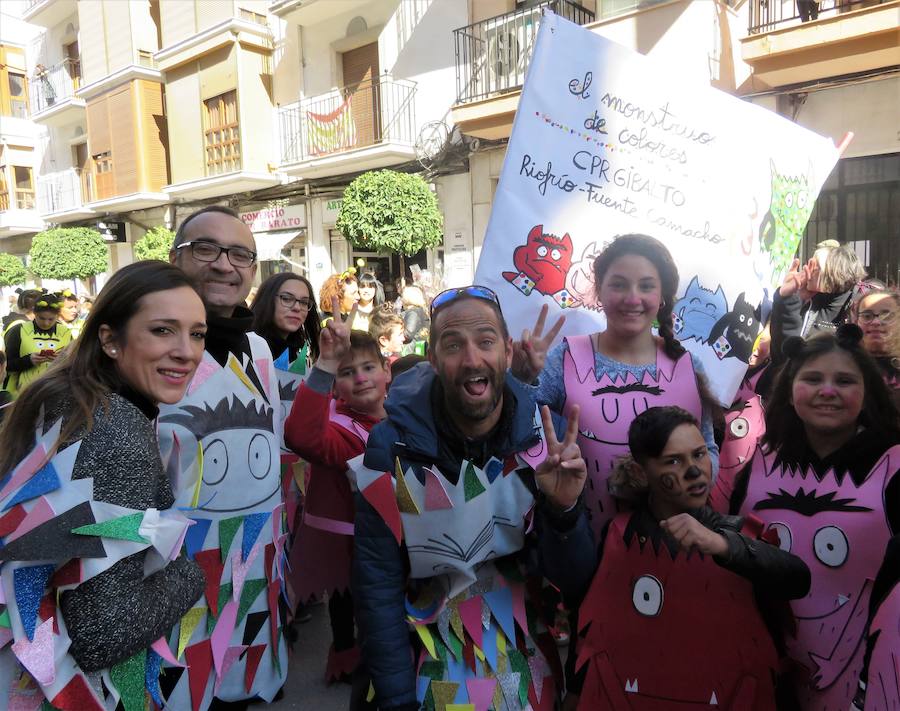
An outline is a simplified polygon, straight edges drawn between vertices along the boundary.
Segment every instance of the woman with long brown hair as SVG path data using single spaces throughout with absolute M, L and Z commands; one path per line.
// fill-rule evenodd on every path
M 108 669 L 120 696 L 129 693 L 121 683 L 123 665 L 141 665 L 135 659 L 169 631 L 202 594 L 206 583 L 201 568 L 177 553 L 187 520 L 168 510 L 174 502 L 168 476 L 162 462 L 154 424 L 160 404 L 180 401 L 202 357 L 206 327 L 204 306 L 192 284 L 181 270 L 163 262 L 147 261 L 127 266 L 109 278 L 84 326 L 81 337 L 43 376 L 24 389 L 8 413 L 0 434 L 0 505 L 23 522 L 4 539 L 1 576 L 4 588 L 16 593 L 7 600 L 16 644 L 11 648 L 52 705 L 58 695 L 101 698 L 83 674 Z M 37 644 L 57 648 L 50 670 L 34 666 L 30 647 Z M 54 565 L 34 565 L 39 561 L 73 559 L 81 565 L 61 567 L 53 577 Z M 24 674 L 16 664 L 2 663 L 0 676 Z M 24 685 L 0 681 L 0 687 L 14 695 Z M 28 521 L 40 523 L 44 523 L 32 531 Z

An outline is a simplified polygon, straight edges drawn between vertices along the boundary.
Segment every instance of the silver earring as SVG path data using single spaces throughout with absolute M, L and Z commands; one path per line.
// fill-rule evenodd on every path
M 117 355 L 117 349 L 113 347 L 109 349 L 109 354 L 110 356 L 114 356 Z

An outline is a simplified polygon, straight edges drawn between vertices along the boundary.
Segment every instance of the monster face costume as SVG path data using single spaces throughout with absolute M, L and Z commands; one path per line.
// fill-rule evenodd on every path
M 873 582 L 891 533 L 885 513 L 884 495 L 888 485 L 900 466 L 900 445 L 887 450 L 870 471 L 853 476 L 851 472 L 817 471 L 779 462 L 776 454 L 765 454 L 758 447 L 753 460 L 741 514 L 752 513 L 778 534 L 781 547 L 804 559 L 813 577 L 810 595 L 790 603 L 796 622 L 796 634 L 785 634 L 788 654 L 807 669 L 809 680 L 797 692 L 806 711 L 848 708 L 855 692 L 863 662 L 867 616 Z
M 195 521 L 185 539 L 186 552 L 204 568 L 207 580 L 206 594 L 184 617 L 172 637 L 178 663 L 186 663 L 187 669 L 169 669 L 166 675 L 179 676 L 167 703 L 174 709 L 206 709 L 213 696 L 228 702 L 257 697 L 270 702 L 285 681 L 287 670 L 286 644 L 282 636 L 285 532 L 280 457 L 282 423 L 278 379 L 269 349 L 261 338 L 249 333 L 250 356 L 229 354 L 224 368 L 206 351 L 184 399 L 176 405 L 163 407 L 160 416 L 160 447 L 182 466 L 171 466 L 177 506 L 188 507 L 188 516 Z
M 674 362 L 660 349 L 657 355 L 657 375 L 653 378 L 648 371 L 640 381 L 630 374 L 624 380 L 613 380 L 607 375 L 596 378 L 594 350 L 590 336 L 566 337 L 568 351 L 564 357 L 563 368 L 566 396 L 564 414 L 570 418 L 574 404 L 580 406 L 578 443 L 588 468 L 588 479 L 584 491 L 585 501 L 595 535 L 598 540 L 603 527 L 616 513 L 614 501 L 608 489 L 608 479 L 618 457 L 628 454 L 628 429 L 635 417 L 651 407 L 674 405 L 682 407 L 700 420 L 702 413 L 700 396 L 691 358 L 687 352 Z

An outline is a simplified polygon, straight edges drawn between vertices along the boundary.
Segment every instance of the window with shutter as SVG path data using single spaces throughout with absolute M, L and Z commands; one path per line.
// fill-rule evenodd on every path
M 203 114 L 206 160 L 206 175 L 214 175 L 241 170 L 240 137 L 236 89 L 203 101 Z

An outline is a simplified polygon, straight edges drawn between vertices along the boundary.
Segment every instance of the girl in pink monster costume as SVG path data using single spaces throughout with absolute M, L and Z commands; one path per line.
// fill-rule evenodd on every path
M 874 581 L 888 540 L 900 527 L 900 417 L 876 364 L 860 345 L 860 329 L 851 325 L 839 328 L 836 335 L 824 334 L 809 340 L 790 339 L 784 344 L 789 360 L 777 378 L 767 409 L 767 431 L 753 458 L 737 480 L 731 508 L 743 514 L 751 513 L 762 519 L 768 530 L 777 533 L 781 547 L 803 558 L 812 573 L 812 586 L 809 595 L 790 604 L 796 621 L 785 633 L 786 652 L 797 665 L 791 679 L 801 708 L 807 711 L 842 711 L 849 708 L 856 692 L 866 649 L 867 622 Z
M 537 380 L 537 400 L 568 416 L 577 403 L 581 409 L 578 444 L 587 463 L 589 475 L 584 494 L 596 539 L 606 524 L 617 511 L 607 483 L 617 457 L 628 454 L 627 431 L 634 417 L 653 406 L 678 405 L 697 417 L 712 458 L 714 476 L 718 465 L 718 450 L 714 438 L 710 412 L 703 402 L 699 368 L 673 334 L 672 310 L 679 281 L 677 268 L 666 246 L 650 236 L 636 234 L 619 236 L 608 245 L 594 261 L 594 285 L 607 321 L 607 330 L 589 335 L 567 337 L 547 354 L 546 363 Z M 513 373 L 526 382 L 534 380 L 534 375 L 514 360 Z M 658 336 L 651 330 L 658 320 Z

